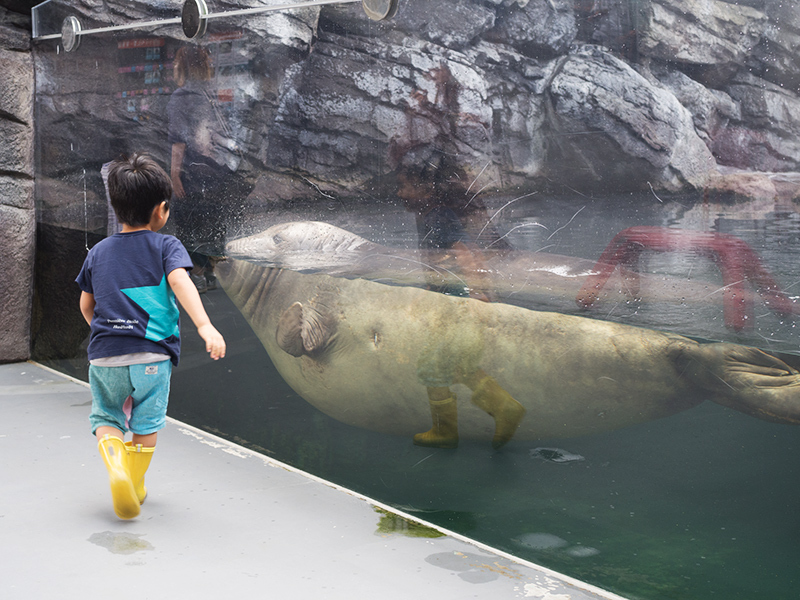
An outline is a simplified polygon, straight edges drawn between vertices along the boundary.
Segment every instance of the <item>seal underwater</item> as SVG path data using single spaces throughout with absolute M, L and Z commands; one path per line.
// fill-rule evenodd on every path
M 588 435 L 676 414 L 709 400 L 772 422 L 800 424 L 800 373 L 784 360 L 755 348 L 727 343 L 702 344 L 681 336 L 621 324 L 440 294 L 422 289 L 278 269 L 229 258 L 218 266 L 218 276 L 223 288 L 248 321 L 286 382 L 305 400 L 329 416 L 347 424 L 389 434 L 411 436 L 430 427 L 429 399 L 425 391 L 433 378 L 451 383 L 455 398 L 467 398 L 475 393 L 467 384 L 471 370 L 485 374 L 524 408 L 517 423 L 494 422 L 486 408 L 458 401 L 457 434 L 460 438 L 497 441 L 496 447 L 509 439 L 550 439 Z M 496 439 L 502 426 L 508 439 Z

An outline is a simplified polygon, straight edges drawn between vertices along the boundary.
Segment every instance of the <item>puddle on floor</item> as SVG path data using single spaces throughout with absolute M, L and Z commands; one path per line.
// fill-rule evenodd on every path
M 116 554 L 132 554 L 137 552 L 154 550 L 154 548 L 148 541 L 141 539 L 144 534 L 135 534 L 124 532 L 115 532 L 108 531 L 100 533 L 96 533 L 89 537 L 88 541 L 94 544 L 105 548 L 110 552 Z

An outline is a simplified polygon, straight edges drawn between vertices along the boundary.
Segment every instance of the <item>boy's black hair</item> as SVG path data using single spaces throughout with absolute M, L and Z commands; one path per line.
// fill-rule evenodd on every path
M 128 157 L 123 157 L 111 163 L 108 174 L 108 187 L 111 204 L 118 218 L 121 222 L 134 227 L 148 224 L 154 209 L 164 201 L 169 209 L 169 200 L 172 194 L 172 185 L 169 175 L 148 155 L 136 153 Z

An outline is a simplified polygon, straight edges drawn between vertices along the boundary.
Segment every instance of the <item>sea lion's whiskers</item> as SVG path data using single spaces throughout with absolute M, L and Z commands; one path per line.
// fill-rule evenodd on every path
M 428 268 L 434 271 L 442 271 L 448 273 L 454 277 L 464 285 L 467 286 L 467 283 L 463 279 L 453 272 L 445 268 L 436 266 L 435 265 L 400 256 L 385 254 L 378 254 L 375 256 L 388 256 L 409 262 L 415 263 Z
M 783 288 L 783 291 L 786 291 L 791 288 L 799 284 L 800 284 L 800 280 L 797 281 Z
M 479 172 L 473 180 L 473 181 L 465 191 L 465 196 L 470 191 L 472 187 L 491 163 L 491 161 L 487 161 L 487 162 L 480 172 Z M 473 200 L 476 195 L 477 197 L 477 192 L 473 198 Z M 483 189 L 487 186 L 483 186 L 485 187 L 481 189 Z
M 531 277 L 529 274 L 522 286 L 512 292 L 508 294 L 509 297 L 521 292 L 527 288 L 529 284 Z
M 523 199 L 529 197 L 538 193 L 538 191 L 535 191 L 516 198 L 508 202 L 499 209 L 489 218 L 484 226 L 480 232 L 479 232 L 477 237 L 480 238 L 480 237 L 491 222 L 498 214 L 511 204 L 515 202 Z
M 586 208 L 585 204 L 584 206 L 579 209 L 578 210 L 565 225 L 556 230 L 546 239 L 550 239 L 559 232 L 568 226 L 577 216 L 580 212 Z
M 536 226 L 541 227 L 549 231 L 547 227 L 537 222 L 532 222 L 534 223 L 529 223 L 518 225 L 514 227 L 487 246 L 487 248 L 502 240 L 509 235 L 515 230 L 523 227 Z
M 492 183 L 488 181 L 488 183 L 475 193 L 465 205 L 464 208 L 468 207 L 477 196 Z
M 729 284 L 721 287 L 706 295 L 701 297 L 701 299 L 704 299 L 723 291 L 732 286 L 734 286 L 742 283 L 746 280 L 743 279 Z
M 411 467 L 412 468 L 414 468 L 423 462 L 427 460 L 433 456 L 434 454 L 432 453 L 420 460 Z

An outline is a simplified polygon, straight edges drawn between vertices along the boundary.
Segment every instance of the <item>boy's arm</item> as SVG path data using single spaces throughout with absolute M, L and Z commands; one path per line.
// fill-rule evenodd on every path
M 91 322 L 94 314 L 95 302 L 94 295 L 83 291 L 81 293 L 79 305 L 82 314 L 87 323 L 91 326 Z
M 199 334 L 206 343 L 206 349 L 212 359 L 216 360 L 225 356 L 226 348 L 225 342 L 222 336 L 212 324 L 205 310 L 196 287 L 191 280 L 185 268 L 176 268 L 167 275 L 167 281 L 181 305 L 187 313 L 197 328 Z

